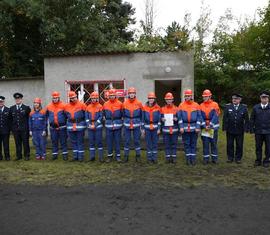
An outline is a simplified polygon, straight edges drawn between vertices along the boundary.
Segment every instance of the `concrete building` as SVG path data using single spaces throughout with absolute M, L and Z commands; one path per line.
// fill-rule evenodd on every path
M 147 93 L 151 91 L 155 91 L 158 97 L 158 101 L 162 106 L 165 93 L 171 91 L 175 97 L 175 102 L 178 106 L 183 96 L 181 92 L 185 89 L 194 87 L 194 65 L 192 52 L 173 51 L 153 52 L 133 52 L 120 51 L 116 52 L 84 53 L 72 53 L 54 54 L 46 55 L 44 59 L 44 79 L 13 80 L 5 79 L 0 79 L 0 93 L 6 97 L 8 106 L 13 103 L 12 94 L 17 91 L 22 92 L 25 96 L 25 103 L 31 104 L 34 97 L 38 96 L 42 98 L 46 104 L 50 101 L 50 93 L 55 90 L 60 91 L 63 100 L 67 100 L 67 92 L 74 89 L 86 103 L 89 101 L 89 94 L 94 90 L 99 92 L 101 101 L 105 101 L 105 92 L 111 87 L 118 89 L 120 96 L 124 96 L 124 90 L 131 86 L 137 88 L 137 95 L 140 100 L 145 102 L 147 98 Z

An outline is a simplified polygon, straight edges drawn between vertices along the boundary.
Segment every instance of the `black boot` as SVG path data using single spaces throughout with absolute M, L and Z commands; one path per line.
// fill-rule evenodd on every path
M 203 161 L 203 165 L 207 165 L 209 163 L 209 159 L 208 158 L 204 158 Z
M 140 155 L 136 155 L 136 159 L 135 157 L 137 163 L 138 161 L 140 164 L 141 160 L 141 156 Z
M 129 160 L 129 156 L 124 156 L 124 161 L 122 162 L 127 163 Z

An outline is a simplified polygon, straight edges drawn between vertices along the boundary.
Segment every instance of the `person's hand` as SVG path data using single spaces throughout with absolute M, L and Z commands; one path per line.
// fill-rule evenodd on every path
M 184 132 L 184 128 L 180 128 L 180 133 L 183 134 Z
M 173 120 L 176 121 L 178 120 L 177 117 L 174 117 Z
M 32 131 L 29 131 L 29 135 L 32 136 Z
M 46 136 L 46 131 L 43 131 L 42 134 L 42 136 Z
M 164 122 L 167 120 L 165 118 L 161 118 L 161 121 Z
M 157 135 L 160 135 L 161 132 L 158 128 L 157 133 Z
M 201 132 L 200 131 L 200 129 L 196 128 L 195 131 L 197 133 Z
M 205 127 L 206 131 L 210 130 L 210 126 L 207 126 Z

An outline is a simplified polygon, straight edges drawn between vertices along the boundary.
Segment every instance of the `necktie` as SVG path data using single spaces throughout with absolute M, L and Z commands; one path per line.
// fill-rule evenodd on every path
M 235 107 L 236 111 L 238 108 L 238 106 L 236 104 Z

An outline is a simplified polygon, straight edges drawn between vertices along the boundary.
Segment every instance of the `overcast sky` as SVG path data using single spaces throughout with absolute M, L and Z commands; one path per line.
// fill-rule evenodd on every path
M 155 0 L 155 5 L 156 17 L 154 21 L 154 26 L 156 29 L 162 27 L 164 28 L 169 25 L 172 21 L 183 22 L 183 17 L 186 12 L 191 13 L 192 25 L 196 22 L 200 14 L 201 0 Z M 217 22 L 220 16 L 224 15 L 224 13 L 227 8 L 231 8 L 233 15 L 243 18 L 248 17 L 253 19 L 257 8 L 265 8 L 268 4 L 269 0 L 204 0 L 205 5 L 209 5 L 212 11 L 212 16 L 213 26 Z M 135 16 L 138 22 L 143 19 L 144 15 L 144 4 L 145 0 L 125 0 L 131 3 L 136 9 L 136 14 Z M 138 29 L 139 24 L 135 25 Z

